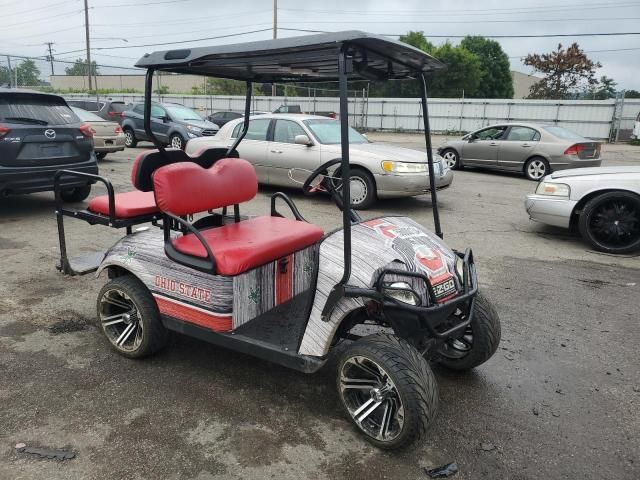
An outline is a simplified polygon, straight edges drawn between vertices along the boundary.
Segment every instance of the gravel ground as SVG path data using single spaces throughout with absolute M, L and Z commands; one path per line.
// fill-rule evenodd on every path
M 453 186 L 439 194 L 445 239 L 453 248 L 473 247 L 483 291 L 493 301 L 502 320 L 502 344 L 493 359 L 473 372 L 456 375 L 436 367 L 441 403 L 438 417 L 425 441 L 402 453 L 384 453 L 368 445 L 351 427 L 338 404 L 331 370 L 308 376 L 175 334 L 167 350 L 141 362 L 124 359 L 111 351 L 95 325 L 95 299 L 105 278 L 63 277 L 54 268 L 58 253 L 52 194 L 0 199 L 0 478 L 14 479 L 295 479 L 428 478 L 422 469 L 456 461 L 461 471 L 454 478 L 571 479 L 640 479 L 640 327 L 638 321 L 640 286 L 640 256 L 608 256 L 591 251 L 578 237 L 566 231 L 529 222 L 523 206 L 523 196 L 534 189 L 534 183 L 510 174 L 466 170 L 456 173 Z M 119 231 L 68 221 L 68 234 L 74 252 L 87 252 L 108 246 L 119 237 Z M 430 199 L 425 196 L 379 203 L 366 216 L 403 213 L 428 226 L 432 225 Z M 307 218 L 328 229 L 339 225 L 338 211 L 326 197 L 305 198 L 297 192 L 289 192 Z M 129 171 L 136 149 L 109 156 L 100 164 L 102 174 L 112 178 L 118 190 L 129 190 Z M 63 462 L 34 458 L 14 450 L 20 441 L 30 445 L 72 449 L 78 456 Z M 605 165 L 640 163 L 640 147 L 605 145 Z M 420 135 L 371 134 L 371 139 L 422 149 Z M 250 214 L 267 213 L 269 189 L 262 189 L 256 200 L 242 208 Z

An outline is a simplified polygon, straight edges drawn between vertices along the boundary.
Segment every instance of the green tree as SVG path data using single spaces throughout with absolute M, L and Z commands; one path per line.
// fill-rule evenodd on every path
M 423 32 L 411 31 L 400 37 L 400 41 L 410 44 L 430 54 L 445 64 L 447 68 L 429 74 L 428 83 L 430 97 L 443 97 L 454 98 L 462 96 L 474 96 L 481 81 L 482 68 L 479 57 L 462 46 L 455 46 L 448 42 L 436 47 L 426 39 Z M 400 97 L 420 97 L 420 86 L 415 80 L 403 81 L 377 82 L 373 86 L 371 96 Z
M 605 76 L 602 76 L 596 85 L 593 91 L 591 98 L 595 99 L 600 100 L 615 98 L 616 94 L 616 87 L 617 83 L 612 79 Z
M 626 90 L 625 93 L 625 98 L 631 98 L 635 99 L 640 98 L 640 92 L 632 89 L 633 90 Z
M 460 45 L 478 57 L 481 64 L 481 71 L 480 82 L 474 96 L 478 98 L 512 98 L 514 93 L 510 65 L 508 57 L 499 43 L 481 36 L 467 36 L 461 41 Z
M 17 82 L 19 86 L 36 86 L 41 83 L 39 79 L 40 71 L 33 60 L 27 59 L 19 63 L 16 68 L 17 78 Z
M 10 77 L 11 75 L 8 67 L 6 66 L 0 65 L 0 86 L 10 85 Z
M 531 66 L 535 71 L 543 74 L 544 78 L 532 86 L 528 98 L 549 99 L 563 99 L 573 96 L 582 91 L 591 91 L 598 81 L 595 77 L 595 70 L 601 67 L 600 63 L 591 61 L 576 42 L 564 49 L 560 43 L 556 50 L 549 53 L 539 54 L 528 54 L 524 61 L 525 65 Z
M 64 68 L 66 75 L 87 76 L 87 63 L 86 59 L 77 59 L 72 66 Z M 94 76 L 99 74 L 99 70 L 95 61 L 91 61 L 91 75 Z

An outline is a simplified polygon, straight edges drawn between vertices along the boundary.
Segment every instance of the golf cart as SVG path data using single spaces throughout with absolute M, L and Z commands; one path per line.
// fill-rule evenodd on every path
M 404 447 L 422 437 L 434 419 L 438 402 L 437 386 L 428 360 L 454 370 L 469 370 L 492 357 L 500 338 L 499 318 L 490 303 L 479 292 L 472 251 L 454 252 L 443 243 L 439 220 L 428 117 L 425 73 L 443 65 L 427 54 L 404 43 L 357 31 L 352 31 L 238 44 L 163 51 L 145 55 L 136 65 L 146 69 L 145 132 L 153 139 L 150 116 L 153 74 L 158 71 L 228 78 L 247 82 L 243 129 L 229 149 L 207 149 L 193 156 L 155 141 L 157 149 L 142 152 L 133 163 L 132 181 L 137 190 L 117 194 L 106 177 L 90 177 L 107 185 L 108 195 L 93 198 L 85 210 L 68 210 L 58 203 L 57 214 L 61 251 L 60 269 L 66 274 L 108 273 L 109 281 L 98 294 L 97 307 L 100 327 L 115 351 L 132 359 L 148 355 L 164 346 L 170 330 L 311 374 L 326 364 L 332 353 L 339 353 L 336 369 L 337 392 L 349 417 L 370 442 L 386 450 Z M 339 80 L 342 158 L 322 164 L 305 179 L 303 190 L 310 195 L 326 192 L 342 212 L 342 228 L 328 233 L 306 221 L 287 194 L 272 194 L 270 214 L 251 218 L 241 215 L 240 204 L 256 197 L 257 176 L 251 163 L 239 158 L 236 149 L 248 131 L 253 83 Z M 406 216 L 388 216 L 364 220 L 350 206 L 349 126 L 347 81 L 361 79 L 391 80 L 415 78 L 421 85 L 427 159 L 435 230 L 435 235 Z M 102 255 L 81 261 L 67 258 L 64 217 L 78 218 L 90 223 L 126 229 L 127 234 Z M 86 173 L 59 171 L 58 180 Z M 284 206 L 290 211 L 287 218 L 277 208 Z M 152 227 L 132 228 L 151 221 Z

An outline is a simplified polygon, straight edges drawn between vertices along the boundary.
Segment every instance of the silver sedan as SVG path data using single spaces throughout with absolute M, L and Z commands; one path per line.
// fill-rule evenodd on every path
M 551 225 L 567 228 L 577 227 L 584 239 L 595 249 L 610 253 L 627 253 L 640 249 L 640 166 L 617 166 L 562 171 L 547 176 L 539 183 L 535 193 L 527 196 L 525 202 L 526 210 L 532 220 Z
M 239 155 L 254 165 L 260 183 L 284 187 L 300 187 L 307 174 L 326 162 L 341 157 L 339 121 L 325 117 L 300 114 L 268 114 L 250 119 L 248 132 L 238 147 Z M 379 143 L 373 143 L 351 127 L 349 131 L 351 175 L 351 195 L 354 208 L 363 209 L 370 207 L 376 199 L 404 197 L 420 195 L 428 191 L 429 181 L 425 152 Z M 238 119 L 225 124 L 215 136 L 192 139 L 187 143 L 186 152 L 192 154 L 209 147 L 229 147 L 242 131 L 243 119 Z M 436 174 L 436 189 L 447 188 L 452 183 L 453 173 L 434 152 L 434 170 Z M 290 175 L 293 170 L 297 175 Z
M 528 123 L 505 123 L 487 127 L 468 134 L 460 139 L 447 142 L 437 150 L 448 165 L 453 169 L 471 166 L 518 172 L 523 173 L 528 179 L 536 181 L 554 171 L 572 168 L 601 166 L 601 147 L 600 143 L 583 137 L 567 129 L 553 125 L 543 125 Z

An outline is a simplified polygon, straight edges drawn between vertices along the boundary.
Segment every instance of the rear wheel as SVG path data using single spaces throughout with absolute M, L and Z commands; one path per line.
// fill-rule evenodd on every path
M 468 327 L 456 338 L 448 339 L 438 352 L 437 359 L 440 364 L 452 370 L 464 371 L 472 369 L 484 363 L 493 356 L 499 345 L 501 334 L 501 327 L 499 317 L 494 306 L 479 292 L 476 297 L 472 321 Z
M 609 253 L 622 254 L 631 252 L 640 249 L 640 197 L 629 192 L 609 192 L 600 195 L 588 201 L 579 217 L 579 229 L 582 236 L 594 249 Z
M 168 332 L 162 324 L 156 303 L 148 289 L 137 279 L 130 275 L 117 277 L 106 284 L 101 290 L 98 296 L 97 307 L 100 327 L 114 350 L 125 357 L 138 358 L 152 354 L 162 348 L 166 343 L 168 336 Z
M 437 386 L 432 372 L 428 364 L 416 349 L 404 340 L 392 335 L 378 334 L 358 340 L 347 347 L 339 359 L 337 371 L 337 388 L 343 405 L 352 421 L 371 443 L 383 449 L 396 449 L 405 447 L 418 440 L 425 434 L 435 416 L 438 402 Z
M 134 131 L 130 128 L 127 127 L 123 129 L 125 136 L 125 146 L 129 148 L 134 148 L 137 144 L 137 140 L 135 136 Z
M 85 200 L 90 195 L 91 189 L 91 185 L 85 185 L 87 186 L 76 187 L 72 188 L 64 189 L 60 192 L 60 196 L 63 201 L 71 203 L 78 202 Z
M 455 150 L 451 149 L 445 149 L 441 155 L 445 163 L 449 168 L 454 169 L 461 169 L 459 155 Z
M 552 172 L 551 171 L 548 162 L 544 158 L 540 157 L 534 157 L 526 161 L 524 168 L 524 173 L 526 177 L 530 180 L 534 181 L 538 181 L 546 175 Z

